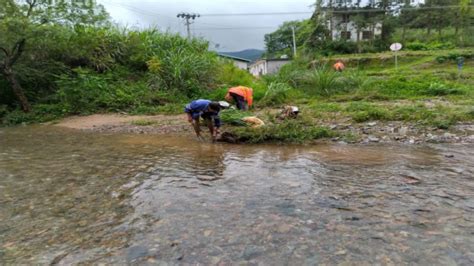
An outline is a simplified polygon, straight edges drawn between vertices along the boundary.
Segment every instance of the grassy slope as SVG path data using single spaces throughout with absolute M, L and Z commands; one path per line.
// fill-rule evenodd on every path
M 319 132 L 321 127 L 342 124 L 355 124 L 370 121 L 384 121 L 382 122 L 396 121 L 420 127 L 445 130 L 457 123 L 472 123 L 474 119 L 474 63 L 472 59 L 466 60 L 462 74 L 460 76 L 455 62 L 451 60 L 443 63 L 438 63 L 436 58 L 442 55 L 472 53 L 468 50 L 450 50 L 442 51 L 402 52 L 399 55 L 399 67 L 395 70 L 393 54 L 388 53 L 336 56 L 319 60 L 317 64 L 331 64 L 337 59 L 343 59 L 346 63 L 347 67 L 346 71 L 361 71 L 371 80 L 361 88 L 345 93 L 340 93 L 330 96 L 318 96 L 298 92 L 287 102 L 299 106 L 302 110 L 302 117 L 299 123 L 288 125 L 273 126 L 271 113 L 268 108 L 263 108 L 257 111 L 260 117 L 271 124 L 273 132 L 266 140 L 282 141 L 281 131 L 290 128 L 299 128 L 301 135 L 296 132 L 290 132 L 287 138 L 292 141 L 334 136 L 338 132 L 330 132 L 326 134 L 308 134 L 307 130 L 301 130 L 309 127 Z M 246 130 L 238 129 L 237 133 L 252 141 L 261 141 L 261 134 L 269 134 L 268 130 Z M 417 92 L 420 86 L 434 86 L 433 90 L 426 94 Z
M 352 55 L 345 57 L 335 56 L 330 59 L 341 58 L 349 62 L 347 71 L 358 68 L 351 60 L 357 59 L 368 63 L 359 67 L 364 69 L 366 75 L 376 80 L 389 83 L 391 79 L 402 78 L 404 83 L 409 87 L 412 80 L 423 79 L 429 79 L 438 80 L 445 83 L 449 86 L 462 88 L 463 93 L 458 95 L 420 96 L 412 93 L 409 89 L 400 89 L 399 93 L 389 92 L 368 88 L 345 94 L 341 94 L 330 97 L 320 97 L 307 101 L 303 99 L 296 100 L 296 103 L 304 104 L 308 108 L 317 112 L 319 117 L 334 117 L 334 113 L 338 113 L 339 118 L 352 118 L 362 111 L 370 111 L 378 108 L 383 114 L 366 120 L 407 120 L 418 121 L 417 115 L 397 117 L 396 111 L 417 111 L 427 113 L 436 110 L 443 112 L 453 112 L 462 116 L 462 111 L 470 112 L 474 104 L 474 63 L 472 59 L 466 60 L 461 76 L 454 61 L 449 61 L 440 64 L 436 61 L 436 57 L 452 53 L 462 53 L 466 50 L 448 51 L 406 52 L 400 53 L 400 62 L 399 69 L 395 69 L 393 57 L 391 53 L 360 55 Z M 468 115 L 458 118 L 472 121 L 473 117 Z

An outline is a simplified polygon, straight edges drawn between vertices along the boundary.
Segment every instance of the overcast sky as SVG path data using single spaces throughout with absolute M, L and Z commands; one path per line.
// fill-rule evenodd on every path
M 198 0 L 97 0 L 104 5 L 114 21 L 122 25 L 144 28 L 154 26 L 164 31 L 178 32 L 185 35 L 186 29 L 182 20 L 176 17 L 177 13 L 184 12 L 202 14 L 191 27 L 193 35 L 205 38 L 211 42 L 211 47 L 218 47 L 218 51 L 237 51 L 251 48 L 264 49 L 264 35 L 273 31 L 285 21 L 309 18 L 313 9 L 312 5 L 316 0 Z M 261 13 L 263 12 L 309 12 L 305 14 L 258 16 L 205 16 L 209 14 L 250 13 Z

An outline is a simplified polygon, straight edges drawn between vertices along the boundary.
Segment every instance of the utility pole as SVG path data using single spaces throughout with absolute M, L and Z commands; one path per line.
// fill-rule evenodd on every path
M 190 21 L 195 19 L 201 16 L 198 14 L 194 14 L 186 13 L 182 12 L 177 15 L 178 18 L 182 18 L 185 20 L 185 24 L 187 28 L 187 34 L 188 40 L 191 40 L 191 35 L 190 26 L 193 22 Z
M 295 26 L 290 27 L 292 28 L 293 44 L 293 52 L 294 54 L 293 58 L 296 58 L 297 51 L 296 46 L 295 28 Z

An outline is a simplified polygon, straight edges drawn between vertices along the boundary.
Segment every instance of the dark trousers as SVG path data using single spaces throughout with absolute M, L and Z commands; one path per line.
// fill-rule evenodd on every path
M 235 102 L 238 109 L 241 110 L 248 110 L 248 105 L 243 96 L 234 93 L 230 93 L 231 96 Z

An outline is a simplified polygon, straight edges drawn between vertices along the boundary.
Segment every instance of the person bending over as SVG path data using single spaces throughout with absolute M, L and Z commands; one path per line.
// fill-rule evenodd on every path
M 230 88 L 225 98 L 228 101 L 232 101 L 233 99 L 236 105 L 239 110 L 248 110 L 248 107 L 252 106 L 253 100 L 253 92 L 252 88 L 250 88 L 242 86 L 237 86 L 239 87 L 234 87 Z
M 185 107 L 185 112 L 187 115 L 188 120 L 193 126 L 195 133 L 200 140 L 202 138 L 201 134 L 200 125 L 200 117 L 204 120 L 209 129 L 210 133 L 212 137 L 212 141 L 215 141 L 219 133 L 219 129 L 221 125 L 221 121 L 219 115 L 221 109 L 221 105 L 217 102 L 213 102 L 209 100 L 199 99 L 192 102 Z
M 335 64 L 333 66 L 334 70 L 338 72 L 342 72 L 345 68 L 345 66 L 343 62 L 341 61 L 343 60 L 337 60 Z

